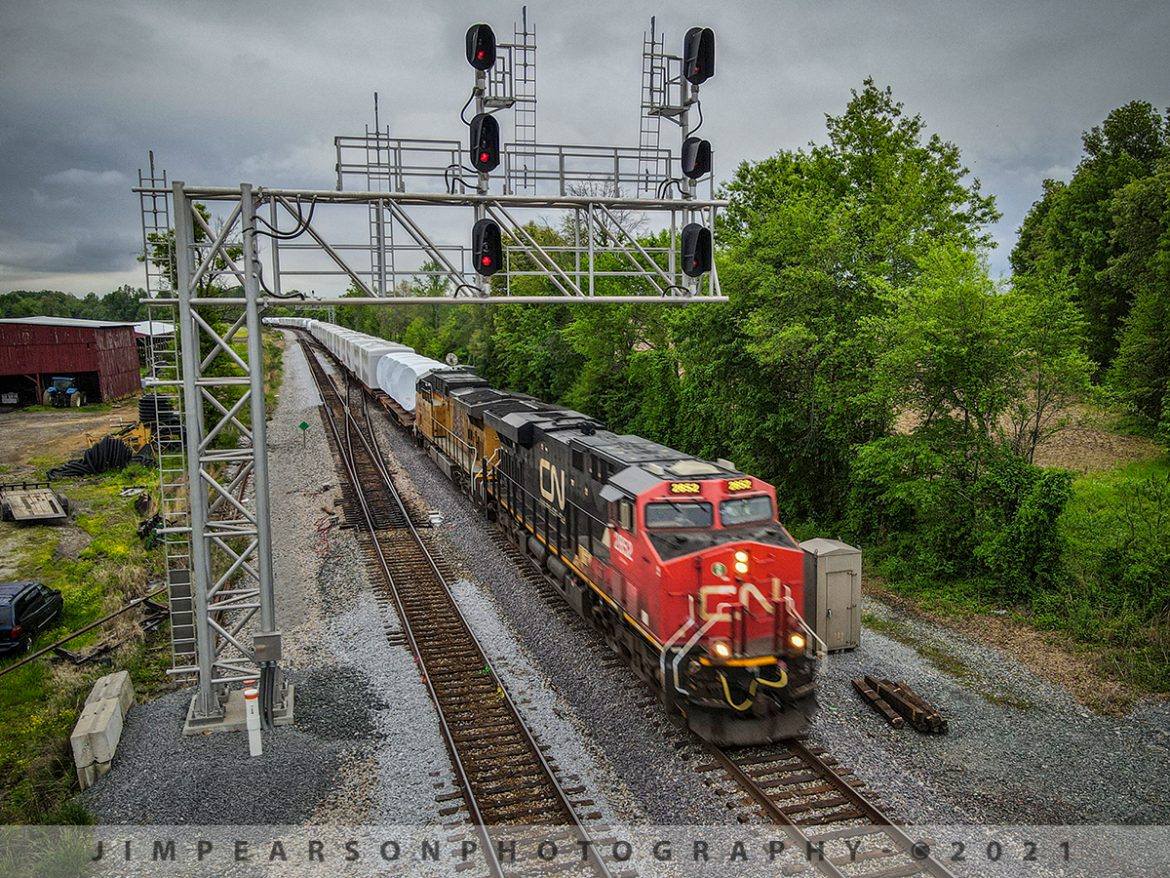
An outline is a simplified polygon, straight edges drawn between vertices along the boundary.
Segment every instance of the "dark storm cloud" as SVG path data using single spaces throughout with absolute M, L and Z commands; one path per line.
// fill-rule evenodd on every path
M 457 115 L 471 81 L 461 57 L 462 33 L 473 18 L 490 21 L 503 35 L 519 15 L 520 2 L 357 2 L 336 5 L 292 0 L 269 4 L 45 0 L 4 6 L 0 46 L 0 289 L 34 285 L 39 272 L 78 292 L 119 279 L 142 283 L 134 256 L 139 237 L 137 202 L 128 190 L 151 148 L 173 177 L 196 183 L 227 184 L 245 180 L 272 185 L 332 188 L 333 134 L 358 131 L 370 120 L 372 91 L 382 95 L 382 117 L 396 135 L 463 138 Z M 1079 135 L 1116 106 L 1139 97 L 1165 108 L 1170 72 L 1164 40 L 1170 29 L 1170 5 L 1160 2 L 1105 4 L 1090 2 L 766 2 L 653 4 L 607 0 L 571 5 L 549 1 L 528 4 L 539 37 L 540 139 L 566 142 L 631 143 L 637 139 L 641 37 L 655 12 L 673 51 L 692 22 L 711 25 L 719 34 L 719 74 L 704 90 L 705 132 L 715 144 L 717 170 L 729 175 L 737 162 L 823 139 L 825 113 L 838 113 L 866 75 L 872 75 L 941 136 L 961 146 L 965 162 L 997 198 L 1006 217 L 993 231 L 1001 246 L 991 260 L 1002 271 L 1017 227 L 1046 176 L 1068 176 L 1080 156 Z

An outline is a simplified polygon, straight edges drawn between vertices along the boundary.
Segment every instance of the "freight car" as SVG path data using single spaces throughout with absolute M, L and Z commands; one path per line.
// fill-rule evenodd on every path
M 706 461 L 636 436 L 615 434 L 591 417 L 520 394 L 495 389 L 469 369 L 448 367 L 403 348 L 386 351 L 377 364 L 375 385 L 363 356 L 377 340 L 321 322 L 302 325 L 271 321 L 311 332 L 367 388 L 413 416 L 413 433 L 432 459 L 480 505 L 541 568 L 566 600 L 638 674 L 651 683 L 697 734 L 719 744 L 757 744 L 805 733 L 816 708 L 817 635 L 805 620 L 816 618 L 813 560 L 777 521 L 775 488 L 723 461 Z

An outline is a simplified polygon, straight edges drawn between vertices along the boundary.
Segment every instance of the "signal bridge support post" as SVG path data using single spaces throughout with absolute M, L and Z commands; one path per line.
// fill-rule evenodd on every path
M 280 675 L 281 634 L 276 627 L 267 457 L 262 330 L 260 318 L 260 267 L 255 233 L 257 208 L 252 186 L 242 185 L 232 219 L 215 235 L 207 226 L 182 182 L 173 183 L 175 284 L 187 453 L 186 470 L 190 511 L 191 579 L 196 665 L 172 671 L 178 675 L 197 674 L 197 684 L 184 732 L 243 728 L 245 719 L 238 691 L 229 687 L 247 680 L 259 680 L 262 718 L 266 727 L 292 721 L 292 692 Z M 214 297 L 214 279 L 220 274 L 230 275 L 243 289 L 243 299 L 225 305 L 226 319 L 220 323 L 200 314 L 199 301 Z M 233 253 L 228 240 L 238 223 L 243 252 Z

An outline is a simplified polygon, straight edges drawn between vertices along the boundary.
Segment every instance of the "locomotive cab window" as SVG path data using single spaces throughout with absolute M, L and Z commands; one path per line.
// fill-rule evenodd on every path
M 720 503 L 720 517 L 723 527 L 733 527 L 746 524 L 771 521 L 774 517 L 771 499 L 766 494 L 725 500 Z
M 714 516 L 712 504 L 705 502 L 673 502 L 668 501 L 647 504 L 643 520 L 647 529 L 696 528 L 707 528 L 712 526 Z
M 618 504 L 619 523 L 622 529 L 628 532 L 633 533 L 635 529 L 635 520 L 634 507 L 633 503 L 628 500 L 621 500 Z

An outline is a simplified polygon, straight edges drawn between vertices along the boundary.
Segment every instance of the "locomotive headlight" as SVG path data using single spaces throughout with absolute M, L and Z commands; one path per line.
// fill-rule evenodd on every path
M 745 550 L 739 550 L 735 552 L 735 561 L 746 563 L 749 558 L 749 553 Z
M 799 633 L 794 633 L 790 635 L 789 642 L 794 649 L 801 650 L 805 648 L 807 642 L 805 637 Z
M 739 550 L 735 552 L 735 569 L 738 574 L 746 574 L 749 569 L 748 561 L 750 556 L 746 550 Z
M 731 657 L 732 653 L 731 647 L 724 641 L 715 641 L 712 645 L 712 653 L 718 658 L 723 659 L 727 659 Z

